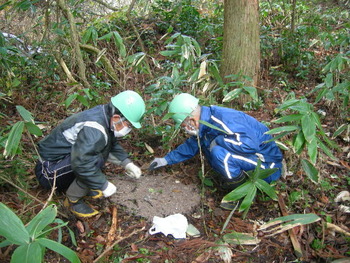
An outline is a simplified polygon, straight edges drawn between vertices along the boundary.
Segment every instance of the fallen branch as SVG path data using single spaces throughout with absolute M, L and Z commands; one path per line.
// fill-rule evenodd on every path
M 117 240 L 110 246 L 106 247 L 106 250 L 97 258 L 92 262 L 95 263 L 96 263 L 108 253 L 115 245 L 132 236 L 144 230 L 146 228 L 145 226 L 140 229 L 134 231 L 128 235 Z
M 303 255 L 301 247 L 299 242 L 293 230 L 294 229 L 289 229 L 288 232 L 290 236 L 291 241 L 294 249 L 295 255 L 299 258 L 303 257 Z M 281 195 L 278 195 L 278 201 L 282 215 L 285 216 L 289 215 L 288 214 L 284 201 Z
M 334 224 L 330 223 L 327 222 L 326 225 L 327 228 L 335 231 L 336 232 L 343 234 L 347 236 L 350 236 L 350 233 L 346 231 L 338 226 Z
M 115 235 L 117 227 L 117 207 L 115 206 L 113 206 L 112 215 L 112 222 L 110 230 L 107 236 L 107 243 L 106 247 L 109 247 L 114 240 L 115 240 Z

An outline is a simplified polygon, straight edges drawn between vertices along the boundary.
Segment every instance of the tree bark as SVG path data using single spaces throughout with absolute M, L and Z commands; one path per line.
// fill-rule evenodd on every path
M 57 0 L 57 2 L 60 8 L 67 19 L 70 25 L 71 37 L 72 42 L 71 43 L 73 47 L 74 57 L 75 57 L 78 68 L 78 75 L 83 84 L 85 88 L 90 88 L 90 85 L 86 77 L 86 67 L 84 62 L 83 59 L 79 45 L 80 45 L 79 36 L 76 26 L 74 17 L 72 13 L 70 11 L 67 5 L 65 0 Z
M 228 75 L 234 74 L 237 75 L 244 75 L 252 78 L 252 81 L 245 80 L 245 85 L 257 86 L 258 75 L 260 64 L 260 52 L 259 29 L 259 23 L 258 0 L 224 0 L 224 32 L 221 70 L 221 77 L 223 78 Z M 224 79 L 226 82 L 230 80 Z

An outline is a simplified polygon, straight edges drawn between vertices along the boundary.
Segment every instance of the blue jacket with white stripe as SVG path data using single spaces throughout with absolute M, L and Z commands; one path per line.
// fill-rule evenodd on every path
M 232 109 L 216 106 L 209 106 L 211 107 L 202 106 L 200 120 L 208 123 L 218 128 L 219 130 L 212 128 L 200 122 L 199 131 L 199 135 L 201 147 L 207 159 L 210 155 L 211 146 L 215 145 L 219 145 L 227 150 L 234 155 L 238 155 L 246 158 L 253 159 L 252 156 L 259 158 L 264 163 L 278 163 L 282 162 L 283 156 L 280 150 L 274 141 L 268 142 L 273 136 L 264 133 L 269 130 L 265 125 L 243 112 Z M 196 136 L 192 136 L 174 150 L 168 153 L 165 157 L 169 165 L 178 163 L 190 159 L 199 152 L 199 148 Z M 210 164 L 218 160 L 209 160 Z

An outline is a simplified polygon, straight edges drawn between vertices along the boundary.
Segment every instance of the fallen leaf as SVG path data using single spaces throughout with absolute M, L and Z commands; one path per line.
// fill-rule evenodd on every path
M 136 246 L 133 242 L 131 245 L 131 248 L 133 252 L 137 252 L 138 250 L 137 244 Z
M 78 229 L 80 233 L 84 233 L 85 230 L 84 227 L 83 223 L 79 220 L 78 220 L 76 224 L 76 226 Z

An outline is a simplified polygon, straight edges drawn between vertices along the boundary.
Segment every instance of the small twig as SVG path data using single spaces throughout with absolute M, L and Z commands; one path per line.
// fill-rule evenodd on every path
M 141 228 L 141 229 L 133 231 L 133 232 L 128 235 L 117 240 L 110 246 L 106 247 L 106 250 L 97 258 L 92 262 L 95 263 L 97 262 L 107 254 L 115 245 L 128 238 L 144 230 L 145 228 L 145 226 Z
M 56 178 L 57 172 L 55 169 L 54 173 L 54 177 L 53 184 L 51 190 L 51 192 L 42 209 L 43 211 L 47 206 L 48 204 L 51 200 L 56 189 Z M 46 171 L 45 172 L 46 174 Z
M 303 253 L 299 242 L 293 230 L 294 229 L 289 229 L 288 232 L 290 236 L 291 241 L 294 249 L 295 255 L 299 258 L 303 257 Z M 287 216 L 288 215 L 284 201 L 282 196 L 280 195 L 278 195 L 278 201 L 282 215 L 285 216 Z
M 198 135 L 197 138 L 197 142 L 199 147 L 199 151 L 201 164 L 202 177 L 201 184 L 201 201 L 202 199 L 201 205 L 202 209 L 201 209 L 203 221 L 204 232 L 205 230 L 206 235 L 208 235 L 208 230 L 207 230 L 205 218 L 204 213 L 204 188 L 205 190 L 204 182 L 205 172 L 204 159 L 200 142 L 200 139 Z

